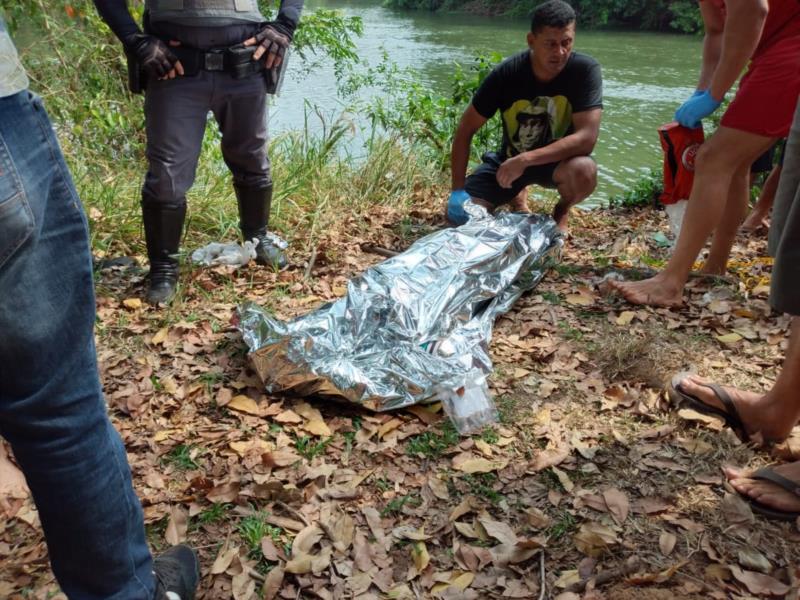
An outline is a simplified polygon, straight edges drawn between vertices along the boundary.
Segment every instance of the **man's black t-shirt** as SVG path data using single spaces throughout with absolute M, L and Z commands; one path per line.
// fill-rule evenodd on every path
M 503 134 L 503 146 L 499 154 L 507 157 L 545 146 L 558 139 L 573 132 L 572 114 L 602 107 L 602 79 L 600 65 L 592 58 L 584 54 L 573 52 L 561 73 L 549 82 L 539 82 L 533 74 L 530 51 L 526 50 L 508 58 L 494 68 L 475 93 L 472 103 L 479 114 L 489 120 L 498 110 L 502 112 Z

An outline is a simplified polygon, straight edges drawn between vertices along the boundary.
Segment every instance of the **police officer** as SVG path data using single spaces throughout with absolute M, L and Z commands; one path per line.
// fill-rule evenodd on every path
M 258 9 L 257 0 L 145 0 L 144 32 L 140 29 L 127 8 L 126 0 L 93 0 L 100 14 L 123 44 L 135 79 L 140 73 L 144 81 L 148 169 L 143 186 L 141 203 L 150 270 L 147 300 L 154 304 L 168 301 L 175 293 L 179 268 L 177 255 L 186 209 L 186 194 L 193 183 L 209 110 L 213 113 L 222 135 L 221 145 L 223 157 L 231 172 L 238 203 L 241 229 L 244 239 L 258 238 L 256 262 L 280 268 L 287 263 L 282 251 L 270 242 L 267 231 L 272 194 L 272 183 L 267 152 L 267 91 L 282 63 L 300 17 L 304 0 L 282 0 L 276 20 L 267 22 Z

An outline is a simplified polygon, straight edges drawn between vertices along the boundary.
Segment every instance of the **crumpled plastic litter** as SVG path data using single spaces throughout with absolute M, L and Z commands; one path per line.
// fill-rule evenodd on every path
M 553 263 L 558 262 L 563 241 L 554 221 L 548 216 L 504 212 L 493 218 L 481 207 L 469 201 L 464 206 L 471 219 L 460 227 L 441 230 L 415 242 L 408 250 L 370 268 L 349 282 L 346 296 L 290 321 L 281 321 L 251 302 L 239 306 L 239 327 L 250 350 L 249 358 L 268 392 L 352 401 L 377 412 L 440 400 L 461 433 L 495 420 L 496 414 L 485 379 L 493 369 L 488 347 L 495 318 L 508 311 L 521 294 L 535 287 Z
M 244 266 L 256 257 L 256 248 L 259 242 L 256 237 L 241 244 L 234 242 L 225 243 L 213 242 L 194 251 L 191 255 L 192 262 L 206 266 L 214 266 L 221 265 L 237 267 Z M 265 236 L 270 243 L 281 250 L 287 250 L 289 243 L 269 230 Z
M 234 242 L 224 243 L 213 242 L 192 252 L 191 257 L 193 262 L 206 266 L 213 266 L 222 265 L 239 267 L 247 264 L 256 257 L 255 249 L 258 243 L 257 239 L 250 241 L 246 241 L 242 244 Z

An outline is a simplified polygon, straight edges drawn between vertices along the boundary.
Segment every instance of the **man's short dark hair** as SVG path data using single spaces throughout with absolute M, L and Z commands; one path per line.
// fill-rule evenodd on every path
M 532 15 L 531 28 L 531 32 L 535 34 L 545 27 L 552 27 L 562 29 L 575 22 L 576 16 L 574 9 L 567 3 L 562 0 L 550 0 L 541 4 L 535 8 Z

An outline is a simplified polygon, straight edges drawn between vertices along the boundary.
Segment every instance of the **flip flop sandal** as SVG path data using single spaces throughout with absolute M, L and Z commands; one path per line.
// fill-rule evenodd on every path
M 725 411 L 704 402 L 698 397 L 683 391 L 680 384 L 690 373 L 678 373 L 671 380 L 670 390 L 680 399 L 684 401 L 694 409 L 704 414 L 720 417 L 725 421 L 727 427 L 731 428 L 743 443 L 748 443 L 750 439 L 734 403 L 729 394 L 719 385 L 712 383 L 697 383 L 712 391 L 723 404 Z
M 748 476 L 749 479 L 766 481 L 800 498 L 800 484 L 789 479 L 779 474 L 769 467 L 765 467 L 758 470 L 754 473 Z M 760 502 L 745 495 L 740 494 L 750 505 L 753 511 L 766 517 L 774 520 L 789 521 L 794 521 L 800 517 L 800 511 L 784 511 L 770 507 Z

